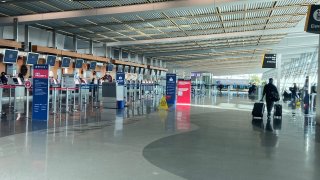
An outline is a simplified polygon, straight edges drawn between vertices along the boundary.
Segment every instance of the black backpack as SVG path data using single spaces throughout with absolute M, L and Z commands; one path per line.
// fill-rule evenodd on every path
M 273 90 L 270 95 L 270 99 L 273 101 L 275 101 L 275 102 L 280 100 L 280 98 L 279 93 L 275 90 Z

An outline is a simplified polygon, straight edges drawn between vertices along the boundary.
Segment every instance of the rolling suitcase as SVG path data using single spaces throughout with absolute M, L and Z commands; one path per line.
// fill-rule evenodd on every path
M 278 119 L 282 119 L 282 105 L 280 104 L 275 104 L 274 107 L 274 118 Z
M 252 112 L 253 119 L 263 119 L 264 112 L 265 108 L 265 104 L 262 102 L 256 102 L 254 105 Z

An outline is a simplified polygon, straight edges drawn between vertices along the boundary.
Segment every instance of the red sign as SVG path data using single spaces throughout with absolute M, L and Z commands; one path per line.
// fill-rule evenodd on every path
M 31 85 L 32 86 L 30 81 L 28 80 L 26 80 L 25 83 L 25 88 L 29 89 L 30 87 L 31 89 Z
M 44 79 L 48 79 L 49 77 L 49 73 L 48 71 L 50 70 L 46 69 L 45 69 L 41 66 L 39 66 L 35 65 L 38 67 L 34 67 L 33 78 Z
M 178 80 L 178 90 L 177 103 L 184 104 L 190 104 L 191 102 L 191 80 Z

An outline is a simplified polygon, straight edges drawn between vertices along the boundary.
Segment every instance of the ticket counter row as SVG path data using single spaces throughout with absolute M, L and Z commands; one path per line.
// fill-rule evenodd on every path
M 62 112 L 81 111 L 89 104 L 95 107 L 100 107 L 100 102 L 102 99 L 102 86 L 103 80 L 98 81 L 95 85 L 90 79 L 80 78 L 75 78 L 71 76 L 64 76 L 60 81 L 56 79 L 52 78 L 49 79 L 50 85 L 49 106 L 51 114 Z M 33 91 L 33 87 L 26 87 L 17 77 L 8 77 L 8 85 L 0 84 L 0 112 L 8 114 L 16 110 L 16 103 L 24 103 L 26 108 L 26 116 L 30 118 L 29 113 L 30 100 L 32 100 Z M 158 94 L 163 94 L 159 85 L 155 83 L 150 83 L 135 81 L 127 81 L 124 86 L 125 103 L 138 101 L 148 97 L 152 97 Z M 28 79 L 24 81 L 32 82 L 32 79 Z M 3 107 L 10 107 L 8 108 L 1 108 Z

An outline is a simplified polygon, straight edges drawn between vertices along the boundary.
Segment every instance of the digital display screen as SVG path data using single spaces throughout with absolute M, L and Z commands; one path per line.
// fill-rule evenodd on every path
M 66 68 L 68 68 L 70 65 L 71 59 L 67 57 L 63 57 L 61 67 Z
M 75 63 L 75 68 L 80 68 L 80 70 L 83 66 L 83 64 L 84 60 L 82 59 L 77 59 Z
M 96 68 L 97 62 L 93 61 L 91 62 L 90 63 L 90 68 L 91 70 L 95 70 Z
M 16 63 L 18 58 L 18 51 L 16 50 L 6 49 L 4 54 L 3 61 L 5 63 Z
M 14 77 L 12 78 L 14 83 L 17 84 L 19 84 L 18 79 Z
M 46 61 L 46 63 L 50 66 L 55 66 L 56 58 L 56 56 L 52 55 L 48 55 Z
M 29 65 L 33 65 L 38 64 L 39 54 L 37 53 L 33 53 L 29 52 L 27 56 L 27 61 L 25 62 Z

